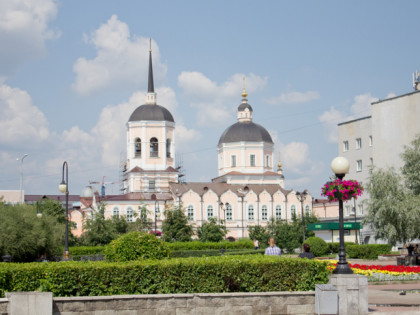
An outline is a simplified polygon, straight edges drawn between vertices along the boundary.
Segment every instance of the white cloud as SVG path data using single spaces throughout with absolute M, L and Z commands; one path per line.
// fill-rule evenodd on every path
M 15 71 L 18 66 L 27 61 L 32 59 L 42 57 L 45 53 L 45 40 L 56 38 L 61 34 L 59 32 L 50 28 L 48 24 L 55 19 L 57 12 L 57 5 L 55 1 L 51 0 L 2 0 L 0 3 L 0 42 L 2 47 L 0 50 L 0 75 L 9 75 Z
M 267 100 L 268 103 L 272 105 L 285 104 L 289 104 L 302 103 L 309 102 L 313 100 L 319 99 L 320 97 L 319 93 L 316 91 L 299 92 L 295 91 L 290 91 L 292 92 L 282 93 L 280 96 L 271 98 Z
M 232 104 L 236 104 L 240 99 L 243 86 L 243 75 L 239 74 L 235 74 L 231 78 L 219 85 L 216 82 L 212 81 L 203 74 L 199 72 L 182 72 L 178 78 L 178 85 L 183 89 L 184 93 L 190 101 L 192 107 L 197 108 L 197 123 L 203 126 L 221 126 L 226 125 L 231 118 L 230 113 L 233 109 Z M 246 78 L 246 89 L 249 94 L 263 88 L 268 80 L 251 73 Z
M 15 145 L 24 143 L 28 146 L 35 145 L 41 141 L 46 140 L 49 136 L 48 122 L 44 115 L 37 107 L 33 105 L 30 95 L 25 91 L 2 84 L 4 85 L 0 85 L 0 131 L 0 143 Z
M 94 45 L 98 55 L 93 59 L 89 60 L 82 57 L 77 60 L 73 65 L 73 69 L 76 74 L 75 81 L 72 86 L 75 91 L 80 94 L 87 94 L 117 85 L 137 85 L 146 82 L 147 78 L 149 42 L 148 38 L 130 35 L 130 31 L 127 24 L 120 21 L 116 15 L 112 15 L 105 25 L 103 24 L 89 36 L 85 34 L 84 37 L 87 42 Z M 153 59 L 153 66 L 154 76 L 161 79 L 166 73 L 166 66 L 160 63 L 160 54 L 156 43 L 152 41 Z
M 358 95 L 354 97 L 353 104 L 350 105 L 349 112 L 342 110 L 338 110 L 333 106 L 327 111 L 318 117 L 319 121 L 323 124 L 325 137 L 329 143 L 337 143 L 338 139 L 338 129 L 337 124 L 350 120 L 368 116 L 371 114 L 371 103 L 377 101 L 379 98 L 372 97 L 370 93 Z

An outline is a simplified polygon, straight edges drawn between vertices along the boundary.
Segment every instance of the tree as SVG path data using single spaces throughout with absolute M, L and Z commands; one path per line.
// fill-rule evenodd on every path
M 420 134 L 411 142 L 411 146 L 404 146 L 404 151 L 401 155 L 404 164 L 401 170 L 405 180 L 406 186 L 411 190 L 414 195 L 420 195 Z
M 128 225 L 128 231 L 137 231 L 148 232 L 151 230 L 152 226 L 152 222 L 148 217 L 149 212 L 146 207 L 142 206 L 143 207 L 139 207 L 139 215 L 134 222 L 130 222 Z
M 368 213 L 363 222 L 365 224 L 370 224 L 375 232 L 375 237 L 387 240 L 392 246 L 399 242 L 405 243 L 419 236 L 420 199 L 418 195 L 413 194 L 413 192 L 403 185 L 403 177 L 392 168 L 388 169 L 372 169 L 366 188 L 371 198 L 367 202 L 367 207 Z
M 41 255 L 45 255 L 49 258 L 61 254 L 64 241 L 64 223 L 60 222 L 56 216 L 45 213 L 40 217 L 37 216 L 37 210 L 35 206 L 23 204 L 24 205 L 10 205 L 0 202 L 0 255 L 4 255 L 8 254 L 12 256 L 12 260 L 21 262 L 34 261 L 40 258 Z
M 208 222 L 205 222 L 202 226 L 197 229 L 197 235 L 200 240 L 200 241 L 207 242 L 218 242 L 222 241 L 227 233 L 226 227 L 223 225 L 218 223 L 216 218 L 210 218 Z
M 256 239 L 260 242 L 260 246 L 266 247 L 268 243 L 268 240 L 271 234 L 268 229 L 262 226 L 257 225 L 255 226 L 249 226 L 248 228 L 249 238 L 252 240 Z
M 164 215 L 165 213 L 165 218 L 162 224 L 162 229 L 163 237 L 162 235 L 163 240 L 167 242 L 184 241 L 191 241 L 191 237 L 193 234 L 193 229 L 191 225 L 189 225 L 188 220 L 184 213 L 182 206 L 176 206 L 172 209 L 165 210 Z
M 86 244 L 93 246 L 100 245 L 104 245 L 108 244 L 117 237 L 116 229 L 114 225 L 112 220 L 106 220 L 104 215 L 105 209 L 105 204 L 101 202 L 101 204 L 96 212 L 94 212 L 92 218 L 87 219 L 84 225 L 84 230 L 86 231 L 84 236 Z

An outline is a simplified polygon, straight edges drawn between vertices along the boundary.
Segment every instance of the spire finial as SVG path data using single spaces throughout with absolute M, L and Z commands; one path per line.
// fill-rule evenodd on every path
M 148 85 L 148 92 L 150 93 L 154 93 L 154 85 L 153 76 L 152 59 L 152 54 L 151 43 L 151 39 L 150 37 L 150 41 L 149 58 L 149 68 Z
M 282 165 L 280 159 L 280 150 L 278 153 L 278 170 L 281 170 L 282 169 Z
M 247 93 L 245 87 L 245 76 L 243 76 L 243 87 L 242 94 L 241 94 L 244 99 L 246 98 L 248 94 Z
M 151 54 L 152 50 L 152 40 L 153 39 L 149 38 L 149 51 Z

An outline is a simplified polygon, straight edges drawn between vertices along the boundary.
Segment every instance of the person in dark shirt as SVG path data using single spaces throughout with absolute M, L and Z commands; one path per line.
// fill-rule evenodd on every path
M 304 251 L 298 255 L 300 256 L 298 257 L 303 258 L 314 259 L 315 257 L 313 253 L 311 252 L 310 251 L 310 247 L 309 245 L 305 243 L 303 246 L 303 249 Z

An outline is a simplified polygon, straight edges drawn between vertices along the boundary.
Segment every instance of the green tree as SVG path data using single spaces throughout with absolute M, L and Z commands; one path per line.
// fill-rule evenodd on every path
M 407 187 L 416 196 L 420 195 L 420 135 L 416 135 L 418 136 L 412 141 L 410 146 L 405 146 L 402 154 L 401 155 L 404 164 L 401 170 L 403 176 Z
M 40 258 L 41 255 L 45 255 L 49 258 L 61 254 L 64 241 L 64 224 L 58 220 L 55 216 L 45 213 L 40 217 L 37 216 L 37 207 L 30 205 L 11 205 L 0 202 L 0 255 L 8 254 L 12 256 L 12 260 L 21 262 L 34 261 Z
M 394 168 L 388 169 L 372 169 L 366 188 L 370 197 L 367 201 L 367 207 L 368 213 L 364 220 L 363 224 L 370 224 L 375 232 L 375 237 L 381 239 L 386 239 L 392 246 L 399 242 L 405 243 L 419 236 L 420 201 L 418 196 L 404 186 L 402 176 L 396 172 Z
M 188 222 L 188 220 L 181 206 L 176 206 L 172 209 L 166 209 L 164 213 L 166 217 L 162 223 L 162 236 L 163 240 L 167 242 L 184 241 L 191 241 L 191 237 L 193 234 L 193 230 L 192 226 Z
M 93 213 L 92 218 L 88 218 L 85 222 L 84 227 L 85 233 L 84 238 L 87 245 L 93 246 L 100 245 L 104 245 L 108 244 L 118 236 L 117 232 L 112 220 L 106 220 L 104 215 L 105 209 L 105 204 L 103 203 L 99 206 L 98 210 Z
M 218 242 L 222 241 L 227 233 L 227 229 L 226 228 L 223 224 L 219 224 L 216 218 L 210 218 L 208 222 L 205 222 L 202 226 L 197 229 L 197 235 L 200 241 L 207 242 Z
M 128 223 L 128 231 L 138 231 L 147 232 L 151 231 L 153 223 L 148 217 L 149 212 L 145 206 L 139 206 L 139 214 L 135 221 L 133 222 Z
M 256 239 L 260 242 L 260 246 L 264 248 L 265 247 L 267 246 L 269 237 L 270 237 L 271 233 L 270 233 L 268 228 L 261 226 L 257 225 L 255 226 L 250 226 L 248 227 L 249 237 L 252 240 Z

